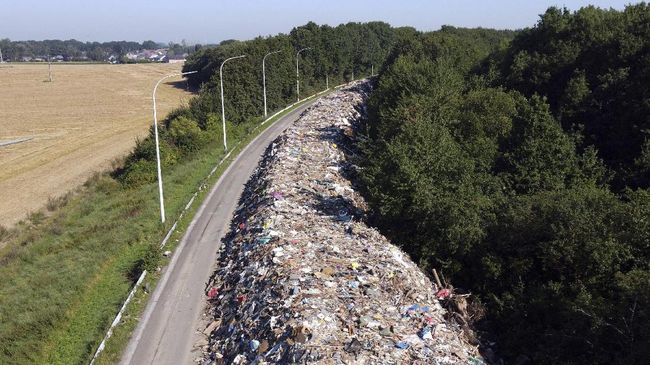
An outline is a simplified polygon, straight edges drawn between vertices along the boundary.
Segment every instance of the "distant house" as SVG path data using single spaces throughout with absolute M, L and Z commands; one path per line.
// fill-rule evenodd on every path
M 186 60 L 187 54 L 181 54 L 183 55 L 178 55 L 168 56 L 166 62 L 171 63 L 184 63 Z
M 165 60 L 166 55 L 162 53 L 156 53 L 151 55 L 150 55 L 148 59 L 152 62 L 163 62 L 164 58 Z
M 164 62 L 164 58 L 166 57 L 167 49 L 154 49 L 152 50 L 146 49 L 141 50 L 134 52 L 130 52 L 125 55 L 128 60 L 139 62 Z

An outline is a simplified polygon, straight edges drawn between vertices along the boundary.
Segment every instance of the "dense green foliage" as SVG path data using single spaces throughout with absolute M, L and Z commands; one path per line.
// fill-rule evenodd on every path
M 487 318 L 479 324 L 498 345 L 498 354 L 509 361 L 528 359 L 533 364 L 622 364 L 646 362 L 650 354 L 650 197 L 646 184 L 650 146 L 643 132 L 648 126 L 647 98 L 650 93 L 650 83 L 644 80 L 650 65 L 645 65 L 650 19 L 650 6 L 629 6 L 624 12 L 586 8 L 574 13 L 550 8 L 535 27 L 518 33 L 445 27 L 432 33 L 402 32 L 378 79 L 376 89 L 370 100 L 362 175 L 365 191 L 377 224 L 425 268 L 442 270 L 456 286 L 471 290 L 487 309 Z
M 635 166 L 639 157 L 650 126 L 650 30 L 650 5 L 643 3 L 627 7 L 624 11 L 604 10 L 593 7 L 586 7 L 574 13 L 556 8 L 549 9 L 534 28 L 523 31 L 515 40 L 501 63 L 504 85 L 530 96 L 536 93 L 547 97 L 555 116 L 566 130 L 580 130 L 585 145 L 592 145 L 597 148 L 599 155 L 614 172 L 614 187 L 635 186 L 647 187 L 650 182 L 648 174 Z
M 267 53 L 278 50 L 282 52 L 266 57 L 267 102 L 269 110 L 277 109 L 296 99 L 296 51 L 311 46 L 311 50 L 301 52 L 299 61 L 301 98 L 325 88 L 327 75 L 329 79 L 329 85 L 333 86 L 345 80 L 350 80 L 353 74 L 357 77 L 369 75 L 374 64 L 376 72 L 386 58 L 395 41 L 395 31 L 388 24 L 380 22 L 360 23 L 350 23 L 332 27 L 325 25 L 319 26 L 311 22 L 303 26 L 295 28 L 287 35 L 283 34 L 241 42 L 237 41 L 222 42 L 220 46 L 213 48 L 204 48 L 190 57 L 184 67 L 184 71 L 200 71 L 188 78 L 188 82 L 195 87 L 201 86 L 212 97 L 194 101 L 193 108 L 203 115 L 195 115 L 195 119 L 202 120 L 207 113 L 222 113 L 219 94 L 219 68 L 223 60 L 233 56 L 246 55 L 246 58 L 233 60 L 224 65 L 224 85 L 226 117 L 235 123 L 263 114 L 262 73 L 262 59 Z
M 236 41 L 226 41 L 213 48 L 205 48 L 189 57 L 183 71 L 200 71 L 196 74 L 191 74 L 188 82 L 196 87 L 200 86 L 200 94 L 190 101 L 188 107 L 178 109 L 169 114 L 160 129 L 161 161 L 163 168 L 168 168 L 192 156 L 213 138 L 222 133 L 219 67 L 226 58 L 245 54 L 246 58 L 233 60 L 224 67 L 224 100 L 229 139 L 239 139 L 238 133 L 248 133 L 247 128 L 263 117 L 262 73 L 261 62 L 265 54 L 277 50 L 282 51 L 266 58 L 267 103 L 269 111 L 280 109 L 295 100 L 295 50 L 307 47 L 313 48 L 301 54 L 300 66 L 301 78 L 301 93 L 303 97 L 325 88 L 325 73 L 329 74 L 331 86 L 355 73 L 370 72 L 372 65 L 382 65 L 396 39 L 395 30 L 385 23 L 373 22 L 368 23 L 351 23 L 333 28 L 312 23 L 293 29 L 289 35 L 281 35 L 242 42 Z M 138 186 L 156 181 L 156 173 L 154 141 L 151 137 L 138 142 L 133 152 L 126 160 L 124 166 L 114 172 L 113 176 L 128 186 Z

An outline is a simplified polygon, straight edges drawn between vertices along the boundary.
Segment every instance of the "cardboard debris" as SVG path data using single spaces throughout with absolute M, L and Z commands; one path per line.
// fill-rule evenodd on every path
M 209 342 L 197 362 L 204 364 L 320 363 L 329 364 L 483 364 L 476 348 L 465 342 L 462 329 L 444 320 L 445 311 L 437 300 L 444 295 L 401 250 L 364 222 L 365 204 L 347 177 L 357 168 L 347 160 L 347 154 L 353 153 L 354 126 L 364 109 L 364 102 L 370 90 L 368 82 L 360 82 L 324 97 L 309 109 L 268 148 L 258 168 L 247 184 L 232 222 L 232 230 L 225 239 L 217 269 L 206 289 L 209 316 L 213 319 L 209 329 Z

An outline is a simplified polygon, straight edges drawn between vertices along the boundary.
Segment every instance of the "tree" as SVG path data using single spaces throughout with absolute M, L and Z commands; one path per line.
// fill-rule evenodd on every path
M 633 170 L 634 161 L 641 155 L 644 141 L 642 132 L 650 128 L 650 106 L 646 101 L 650 91 L 650 31 L 647 26 L 650 21 L 650 5 L 641 3 L 625 7 L 624 11 L 598 9 L 592 6 L 583 8 L 573 13 L 565 9 L 549 8 L 534 27 L 518 34 L 509 50 L 504 55 L 500 65 L 504 84 L 529 96 L 537 93 L 548 98 L 554 116 L 560 121 L 565 130 L 581 129 L 585 133 L 581 149 L 592 144 L 609 167 L 616 172 L 613 183 L 617 191 L 627 186 L 647 187 L 647 180 Z
M 620 12 L 587 7 L 574 13 L 551 7 L 533 29 L 522 30 L 510 44 L 513 33 L 443 27 L 440 31 L 422 34 L 410 28 L 396 30 L 397 43 L 386 58 L 375 90 L 368 103 L 369 117 L 363 129 L 361 175 L 373 222 L 394 242 L 399 244 L 425 269 L 432 267 L 443 270 L 456 287 L 468 289 L 487 310 L 486 319 L 478 324 L 489 340 L 497 343 L 497 353 L 509 362 L 568 364 L 622 364 L 643 362 L 648 358 L 650 289 L 650 192 L 636 188 L 648 183 L 650 143 L 641 128 L 647 117 L 642 96 L 647 85 L 638 84 L 647 69 L 631 56 L 644 55 L 646 39 L 636 38 L 650 29 L 645 3 Z M 619 175 L 612 185 L 604 160 Z M 615 154 L 608 153 L 609 145 L 628 144 Z M 613 142 L 602 139 L 611 133 Z
M 219 85 L 218 68 L 226 58 L 243 54 L 248 57 L 226 64 L 224 71 L 224 94 L 226 118 L 238 124 L 263 114 L 261 60 L 267 52 L 278 50 L 282 51 L 267 60 L 267 102 L 271 110 L 287 105 L 291 100 L 295 100 L 295 57 L 297 50 L 307 47 L 312 47 L 309 51 L 301 53 L 300 66 L 301 94 L 305 95 L 324 89 L 327 75 L 331 85 L 341 81 L 350 76 L 352 71 L 368 75 L 373 62 L 382 63 L 393 43 L 393 30 L 388 24 L 379 22 L 365 23 L 349 23 L 335 27 L 323 26 L 311 22 L 305 25 L 292 29 L 289 35 L 283 34 L 264 38 L 260 37 L 247 41 L 226 40 L 220 43 L 217 47 L 203 48 L 188 58 L 183 70 L 199 72 L 188 77 L 188 82 L 195 88 L 203 87 L 207 94 L 211 94 Z M 206 95 L 206 100 L 198 101 L 202 115 L 194 115 L 199 120 L 203 119 L 206 113 L 220 113 L 220 101 Z
M 151 40 L 147 40 L 142 43 L 142 48 L 145 49 L 155 49 L 159 48 L 159 45 L 155 42 Z

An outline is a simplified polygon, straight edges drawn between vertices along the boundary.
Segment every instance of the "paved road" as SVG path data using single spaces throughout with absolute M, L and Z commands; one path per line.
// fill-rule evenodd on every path
M 245 148 L 219 179 L 198 211 L 181 241 L 151 297 L 140 322 L 135 331 L 119 364 L 143 365 L 148 364 L 171 364 L 176 365 L 191 364 L 194 356 L 191 352 L 200 317 L 205 301 L 204 288 L 205 284 L 215 268 L 217 253 L 222 237 L 226 232 L 244 186 L 258 163 L 261 156 L 269 144 L 297 118 L 311 103 L 305 105 L 283 117 L 266 130 Z

